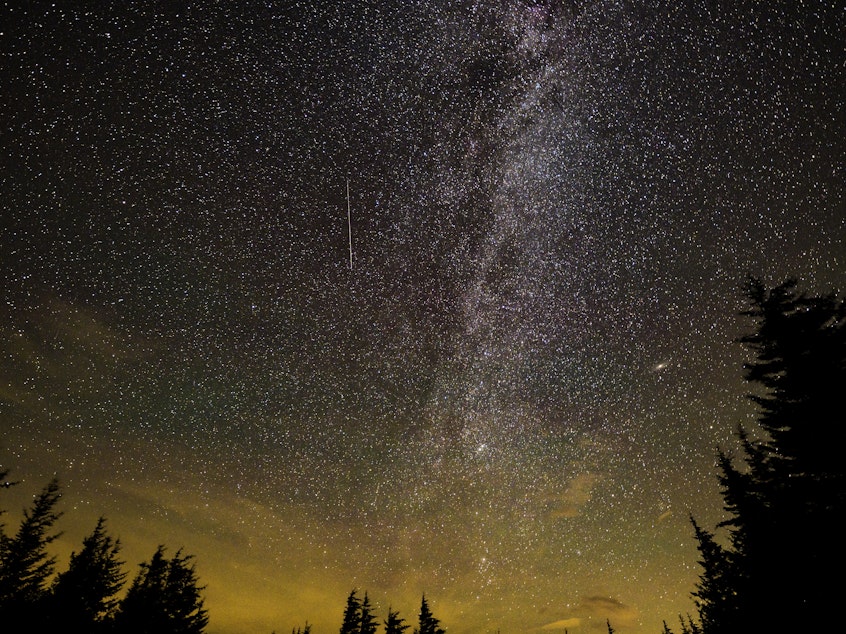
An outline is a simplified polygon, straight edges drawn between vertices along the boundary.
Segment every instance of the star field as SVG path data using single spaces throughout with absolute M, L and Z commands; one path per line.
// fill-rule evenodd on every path
M 390 605 L 412 622 L 423 592 L 449 632 L 592 631 L 610 621 L 618 633 L 647 634 L 693 610 L 689 594 L 699 574 L 689 514 L 711 526 L 723 517 L 715 469 L 716 448 L 734 450 L 736 425 L 755 422 L 742 380 L 742 285 L 749 274 L 773 284 L 795 276 L 803 288 L 822 293 L 846 286 L 846 210 L 843 199 L 844 13 L 834 2 L 573 2 L 458 0 L 448 1 L 187 3 L 186 7 L 132 2 L 110 9 L 71 2 L 42 7 L 5 3 L 0 20 L 3 131 L 0 359 L 0 463 L 24 482 L 1 499 L 11 518 L 54 472 L 64 484 L 61 562 L 104 514 L 131 570 L 161 543 L 195 554 L 214 633 L 285 631 L 309 621 L 315 634 L 336 631 L 350 588 L 366 589 L 382 615 Z

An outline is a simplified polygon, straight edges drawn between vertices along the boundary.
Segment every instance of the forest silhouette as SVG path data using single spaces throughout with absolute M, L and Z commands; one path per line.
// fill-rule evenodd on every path
M 727 518 L 710 531 L 690 517 L 703 571 L 692 593 L 696 614 L 678 615 L 680 634 L 721 634 L 739 632 L 829 632 L 840 597 L 840 583 L 831 580 L 844 569 L 844 550 L 840 519 L 844 516 L 845 436 L 843 396 L 846 389 L 846 303 L 835 295 L 811 296 L 798 292 L 794 280 L 769 288 L 753 278 L 744 290 L 750 306 L 743 314 L 754 322 L 751 333 L 738 340 L 752 352 L 754 359 L 744 367 L 745 377 L 759 411 L 756 430 L 737 428 L 742 454 L 738 461 L 719 450 L 717 477 Z M 0 522 L 0 632 L 70 632 L 154 634 L 202 634 L 210 620 L 192 556 L 178 550 L 170 557 L 161 545 L 143 564 L 127 588 L 119 540 L 110 536 L 103 517 L 59 573 L 49 547 L 58 537 L 60 485 L 54 478 L 36 496 L 13 534 Z M 385 634 L 403 634 L 412 626 L 391 607 L 381 625 L 366 591 L 362 597 L 353 589 L 343 606 L 340 634 L 374 634 L 383 626 Z M 423 595 L 414 634 L 445 634 Z M 0 469 L 0 489 L 14 486 L 7 469 Z M 308 622 L 291 634 L 312 634 Z M 665 620 L 663 634 L 674 633 Z
M 753 332 L 739 340 L 754 353 L 754 360 L 745 366 L 745 378 L 753 390 L 750 397 L 759 407 L 756 435 L 740 427 L 737 432 L 744 454 L 738 464 L 720 450 L 718 457 L 718 478 L 727 518 L 712 533 L 691 518 L 703 570 L 693 595 L 698 615 L 680 619 L 682 634 L 711 634 L 731 632 L 821 632 L 831 630 L 834 610 L 841 604 L 841 584 L 832 577 L 843 570 L 844 550 L 841 523 L 844 512 L 844 485 L 846 481 L 844 398 L 846 387 L 846 303 L 835 295 L 809 296 L 797 292 L 795 280 L 770 289 L 753 278 L 745 288 L 750 307 L 743 314 L 755 321 Z M 664 632 L 671 632 L 665 621 Z

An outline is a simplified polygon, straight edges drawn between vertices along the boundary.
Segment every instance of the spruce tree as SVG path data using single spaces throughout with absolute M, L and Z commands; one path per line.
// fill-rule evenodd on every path
M 52 587 L 50 605 L 51 622 L 74 631 L 93 631 L 101 627 L 119 605 L 116 596 L 122 587 L 126 574 L 121 570 L 123 562 L 118 559 L 121 544 L 106 533 L 105 519 L 100 517 L 92 533 L 84 539 L 81 551 L 71 555 L 68 569 L 57 576 Z
M 723 464 L 721 484 L 731 512 L 732 542 L 742 582 L 738 589 L 745 626 L 812 630 L 825 628 L 828 608 L 839 600 L 837 589 L 824 571 L 841 569 L 846 562 L 838 523 L 843 515 L 846 490 L 846 466 L 841 456 L 846 439 L 842 389 L 846 386 L 846 303 L 832 296 L 812 297 L 796 292 L 793 280 L 769 290 L 753 279 L 746 290 L 752 306 L 745 314 L 756 320 L 756 331 L 740 340 L 756 354 L 746 369 L 746 379 L 758 388 L 751 397 L 760 409 L 758 421 L 765 435 L 755 442 L 742 435 L 747 472 L 745 476 Z M 774 604 L 781 607 L 776 617 L 771 609 Z
M 340 634 L 357 634 L 361 623 L 361 611 L 362 607 L 361 600 L 357 597 L 357 592 L 354 588 L 348 596 L 344 612 L 343 622 L 340 630 Z
M 51 532 L 61 513 L 55 510 L 61 496 L 58 482 L 55 478 L 46 485 L 35 499 L 31 508 L 25 510 L 23 519 L 16 534 L 10 537 L 4 536 L 0 544 L 0 622 L 5 630 L 12 631 L 16 628 L 34 630 L 42 619 L 42 612 L 39 608 L 46 596 L 46 585 L 55 568 L 55 557 L 48 554 L 47 547 L 60 536 Z
M 832 295 L 817 297 L 796 294 L 794 280 L 768 291 L 759 281 L 751 280 L 746 291 L 753 306 L 744 313 L 757 321 L 757 331 L 741 339 L 757 356 L 746 368 L 746 380 L 763 386 L 765 392 L 751 397 L 761 408 L 759 423 L 770 437 L 768 461 L 776 474 L 813 487 L 816 493 L 821 486 L 842 502 L 844 494 L 844 464 L 842 450 L 846 437 L 843 412 L 842 391 L 846 377 L 844 350 L 846 346 L 846 303 Z M 811 507 L 829 503 L 808 495 L 803 502 Z
M 394 611 L 389 607 L 387 620 L 384 621 L 385 629 L 385 634 L 404 634 L 406 630 L 410 628 L 410 625 L 406 624 L 405 619 L 400 617 L 398 611 Z
M 184 554 L 180 549 L 169 562 L 167 581 L 167 594 L 171 619 L 175 626 L 175 632 L 187 634 L 199 634 L 203 632 L 208 622 L 208 614 L 204 607 L 204 600 L 201 593 L 204 588 L 200 586 L 193 561 L 193 556 Z
M 133 581 L 120 605 L 114 621 L 117 631 L 128 634 L 202 634 L 208 622 L 208 616 L 201 593 L 203 588 L 199 586 L 191 556 L 183 554 L 180 549 L 170 560 L 164 556 L 164 546 L 159 546 L 149 562 L 142 563 L 138 574 Z
M 378 627 L 378 620 L 372 610 L 372 609 L 367 592 L 366 591 L 364 597 L 361 603 L 359 623 L 359 627 L 358 630 L 359 634 L 375 634 Z
M 145 634 L 157 631 L 167 631 L 167 614 L 165 606 L 165 595 L 167 571 L 168 564 L 163 546 L 159 546 L 149 561 L 141 563 L 139 572 L 133 580 L 124 598 L 121 602 L 115 618 L 116 630 L 127 632 L 127 634 Z
M 419 627 L 414 630 L 415 634 L 445 634 L 445 630 L 440 627 L 440 621 L 436 618 L 434 616 L 430 609 L 425 595 L 423 594 L 419 616 Z
M 736 581 L 730 554 L 714 540 L 714 535 L 703 529 L 691 518 L 701 558 L 699 562 L 703 569 L 697 589 L 693 594 L 701 622 L 706 631 L 715 632 L 729 631 L 731 624 L 735 623 L 738 616 L 736 602 L 732 600 Z
M 751 307 L 744 314 L 755 320 L 755 331 L 739 340 L 754 353 L 754 359 L 746 366 L 745 377 L 752 388 L 751 399 L 759 406 L 759 438 L 741 429 L 738 434 L 743 452 L 743 464 L 739 467 L 722 453 L 719 457 L 719 479 L 728 519 L 719 526 L 728 530 L 728 548 L 718 548 L 712 534 L 694 525 L 704 571 L 694 596 L 700 609 L 700 625 L 689 622 L 687 630 L 708 633 L 732 631 L 825 631 L 830 606 L 839 603 L 838 586 L 830 582 L 827 570 L 841 570 L 846 563 L 844 544 L 839 533 L 840 519 L 846 510 L 846 462 L 841 458 L 846 436 L 842 391 L 846 383 L 846 302 L 833 296 L 811 297 L 796 292 L 792 280 L 770 290 L 754 279 L 746 288 Z

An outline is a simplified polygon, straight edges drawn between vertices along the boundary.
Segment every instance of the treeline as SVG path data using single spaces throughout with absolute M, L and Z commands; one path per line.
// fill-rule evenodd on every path
M 759 408 L 757 436 L 740 427 L 737 433 L 743 453 L 738 463 L 720 450 L 718 477 L 727 518 L 710 532 L 691 518 L 703 571 L 693 594 L 697 615 L 680 617 L 682 634 L 708 634 L 740 632 L 828 632 L 840 620 L 836 612 L 842 601 L 842 583 L 839 579 L 846 563 L 842 520 L 846 515 L 846 302 L 833 295 L 811 297 L 797 293 L 793 280 L 770 290 L 754 279 L 746 288 L 750 307 L 744 314 L 755 321 L 755 330 L 740 340 L 754 353 L 755 360 L 745 366 L 745 378 L 753 389 L 750 396 Z M 672 634 L 665 621 L 664 634 Z
M 60 536 L 53 529 L 62 514 L 56 508 L 61 496 L 59 482 L 54 479 L 44 487 L 24 514 L 17 532 L 7 536 L 4 525 L 0 523 L 0 630 L 7 632 L 41 633 L 60 631 L 112 634 L 199 634 L 204 631 L 208 618 L 192 559 L 180 550 L 168 558 L 164 546 L 159 546 L 148 562 L 143 563 L 122 598 L 118 598 L 125 584 L 126 574 L 119 556 L 121 544 L 107 533 L 105 520 L 100 518 L 91 534 L 83 540 L 81 549 L 71 555 L 68 568 L 56 574 L 56 558 L 48 553 L 48 546 Z M 0 470 L 0 486 L 7 488 L 16 484 L 7 480 L 9 470 Z
M 343 614 L 343 619 L 339 634 L 375 634 L 379 628 L 379 621 L 369 599 L 367 591 L 361 599 L 355 589 L 348 596 Z M 445 634 L 445 630 L 440 626 L 440 620 L 435 617 L 430 608 L 425 595 L 423 595 L 418 616 L 418 626 L 413 629 L 413 634 Z M 389 606 L 386 620 L 383 620 L 384 634 L 403 634 L 412 626 Z M 310 634 L 310 627 L 307 623 L 304 628 L 294 630 L 291 634 Z
M 24 513 L 17 531 L 9 536 L 0 522 L 0 632 L 36 634 L 60 631 L 85 632 L 89 634 L 203 634 L 208 623 L 208 615 L 191 556 L 179 551 L 167 558 L 164 546 L 159 546 L 149 560 L 140 564 L 140 569 L 122 597 L 126 576 L 120 556 L 121 543 L 107 532 L 105 519 L 101 517 L 91 533 L 83 539 L 81 550 L 71 554 L 67 569 L 56 574 L 56 557 L 49 553 L 49 547 L 60 535 L 54 527 L 62 515 L 57 509 L 61 496 L 59 482 L 55 478 L 44 487 Z M 340 634 L 377 634 L 379 620 L 366 592 L 361 598 L 354 589 L 347 597 Z M 414 634 L 446 634 L 423 595 Z M 384 624 L 384 634 L 405 634 L 412 626 L 390 607 Z M 0 490 L 18 484 L 8 480 L 9 470 L 0 468 Z M 307 622 L 305 627 L 293 629 L 292 634 L 311 634 L 311 627 Z

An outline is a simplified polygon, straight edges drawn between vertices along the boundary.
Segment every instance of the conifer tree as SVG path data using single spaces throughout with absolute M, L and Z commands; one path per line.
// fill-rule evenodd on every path
M 704 634 L 702 629 L 693 619 L 689 614 L 686 621 L 683 616 L 679 615 L 679 619 L 681 628 L 681 634 Z M 662 634 L 673 634 L 673 631 L 669 627 L 665 621 L 663 621 L 663 625 Z
M 118 559 L 121 544 L 106 533 L 105 519 L 100 517 L 92 533 L 84 539 L 81 551 L 71 555 L 68 569 L 57 576 L 53 584 L 50 601 L 51 622 L 74 631 L 93 631 L 102 625 L 112 614 L 118 604 L 116 596 L 122 587 L 126 574 L 121 570 L 123 562 Z
M 701 623 L 710 631 L 722 631 L 737 618 L 736 603 L 730 599 L 734 597 L 735 577 L 730 554 L 715 541 L 713 534 L 703 529 L 691 518 L 701 558 L 699 562 L 703 569 L 697 589 L 693 594 Z
M 115 620 L 116 630 L 140 634 L 159 630 L 164 631 L 167 626 L 167 614 L 165 606 L 165 595 L 167 571 L 168 564 L 163 546 L 159 546 L 149 562 L 140 563 L 140 569 L 120 604 Z
M 688 614 L 686 619 L 680 616 L 679 618 L 681 626 L 681 634 L 703 634 L 703 630 L 699 624 L 693 620 L 694 619 Z M 734 626 L 728 632 L 738 631 Z
M 345 608 L 342 626 L 341 625 L 340 634 L 357 634 L 359 630 L 361 621 L 362 607 L 361 600 L 357 597 L 357 592 L 354 588 L 348 596 Z
M 208 614 L 204 607 L 204 600 L 201 594 L 204 587 L 199 586 L 192 555 L 184 555 L 181 548 L 168 563 L 167 592 L 169 598 L 170 612 L 171 617 L 177 626 L 175 630 L 181 633 L 190 634 L 203 632 L 208 622 Z
M 199 586 L 191 556 L 183 554 L 180 549 L 170 560 L 164 556 L 164 546 L 159 546 L 149 562 L 142 563 L 138 574 L 132 583 L 115 616 L 115 624 L 117 631 L 128 634 L 201 634 L 208 623 L 208 616 L 201 593 L 203 588 Z
M 46 595 L 46 585 L 55 568 L 55 557 L 48 554 L 47 547 L 60 536 L 50 532 L 62 513 L 55 510 L 61 496 L 58 482 L 54 477 L 36 497 L 31 508 L 24 511 L 24 516 L 16 535 L 9 537 L 4 536 L 0 544 L 0 625 L 33 628 L 42 616 L 38 608 Z
M 415 634 L 445 634 L 445 630 L 441 628 L 439 619 L 435 618 L 429 607 L 426 597 L 423 594 L 419 616 L 419 627 L 414 630 Z
M 367 592 L 365 592 L 364 597 L 361 603 L 359 623 L 359 627 L 358 630 L 359 634 L 375 634 L 378 627 L 378 620 L 372 609 Z
M 825 631 L 830 606 L 838 603 L 838 585 L 830 582 L 825 570 L 841 570 L 846 563 L 846 549 L 839 533 L 840 519 L 846 511 L 846 462 L 841 458 L 846 441 L 843 394 L 846 378 L 846 302 L 833 296 L 813 297 L 797 294 L 792 280 L 770 290 L 754 279 L 746 288 L 751 307 L 744 314 L 755 319 L 755 331 L 739 340 L 751 349 L 756 357 L 746 367 L 745 377 L 753 389 L 752 399 L 759 407 L 760 439 L 741 429 L 738 434 L 743 451 L 743 465 L 739 468 L 725 455 L 719 454 L 719 479 L 728 519 L 719 526 L 728 529 L 728 548 L 718 547 L 712 534 L 694 524 L 704 571 L 695 594 L 701 623 L 682 622 L 683 632 L 766 631 Z
M 406 630 L 411 627 L 405 621 L 405 619 L 400 617 L 398 611 L 394 611 L 389 607 L 387 620 L 384 621 L 385 629 L 385 634 L 404 634 Z

